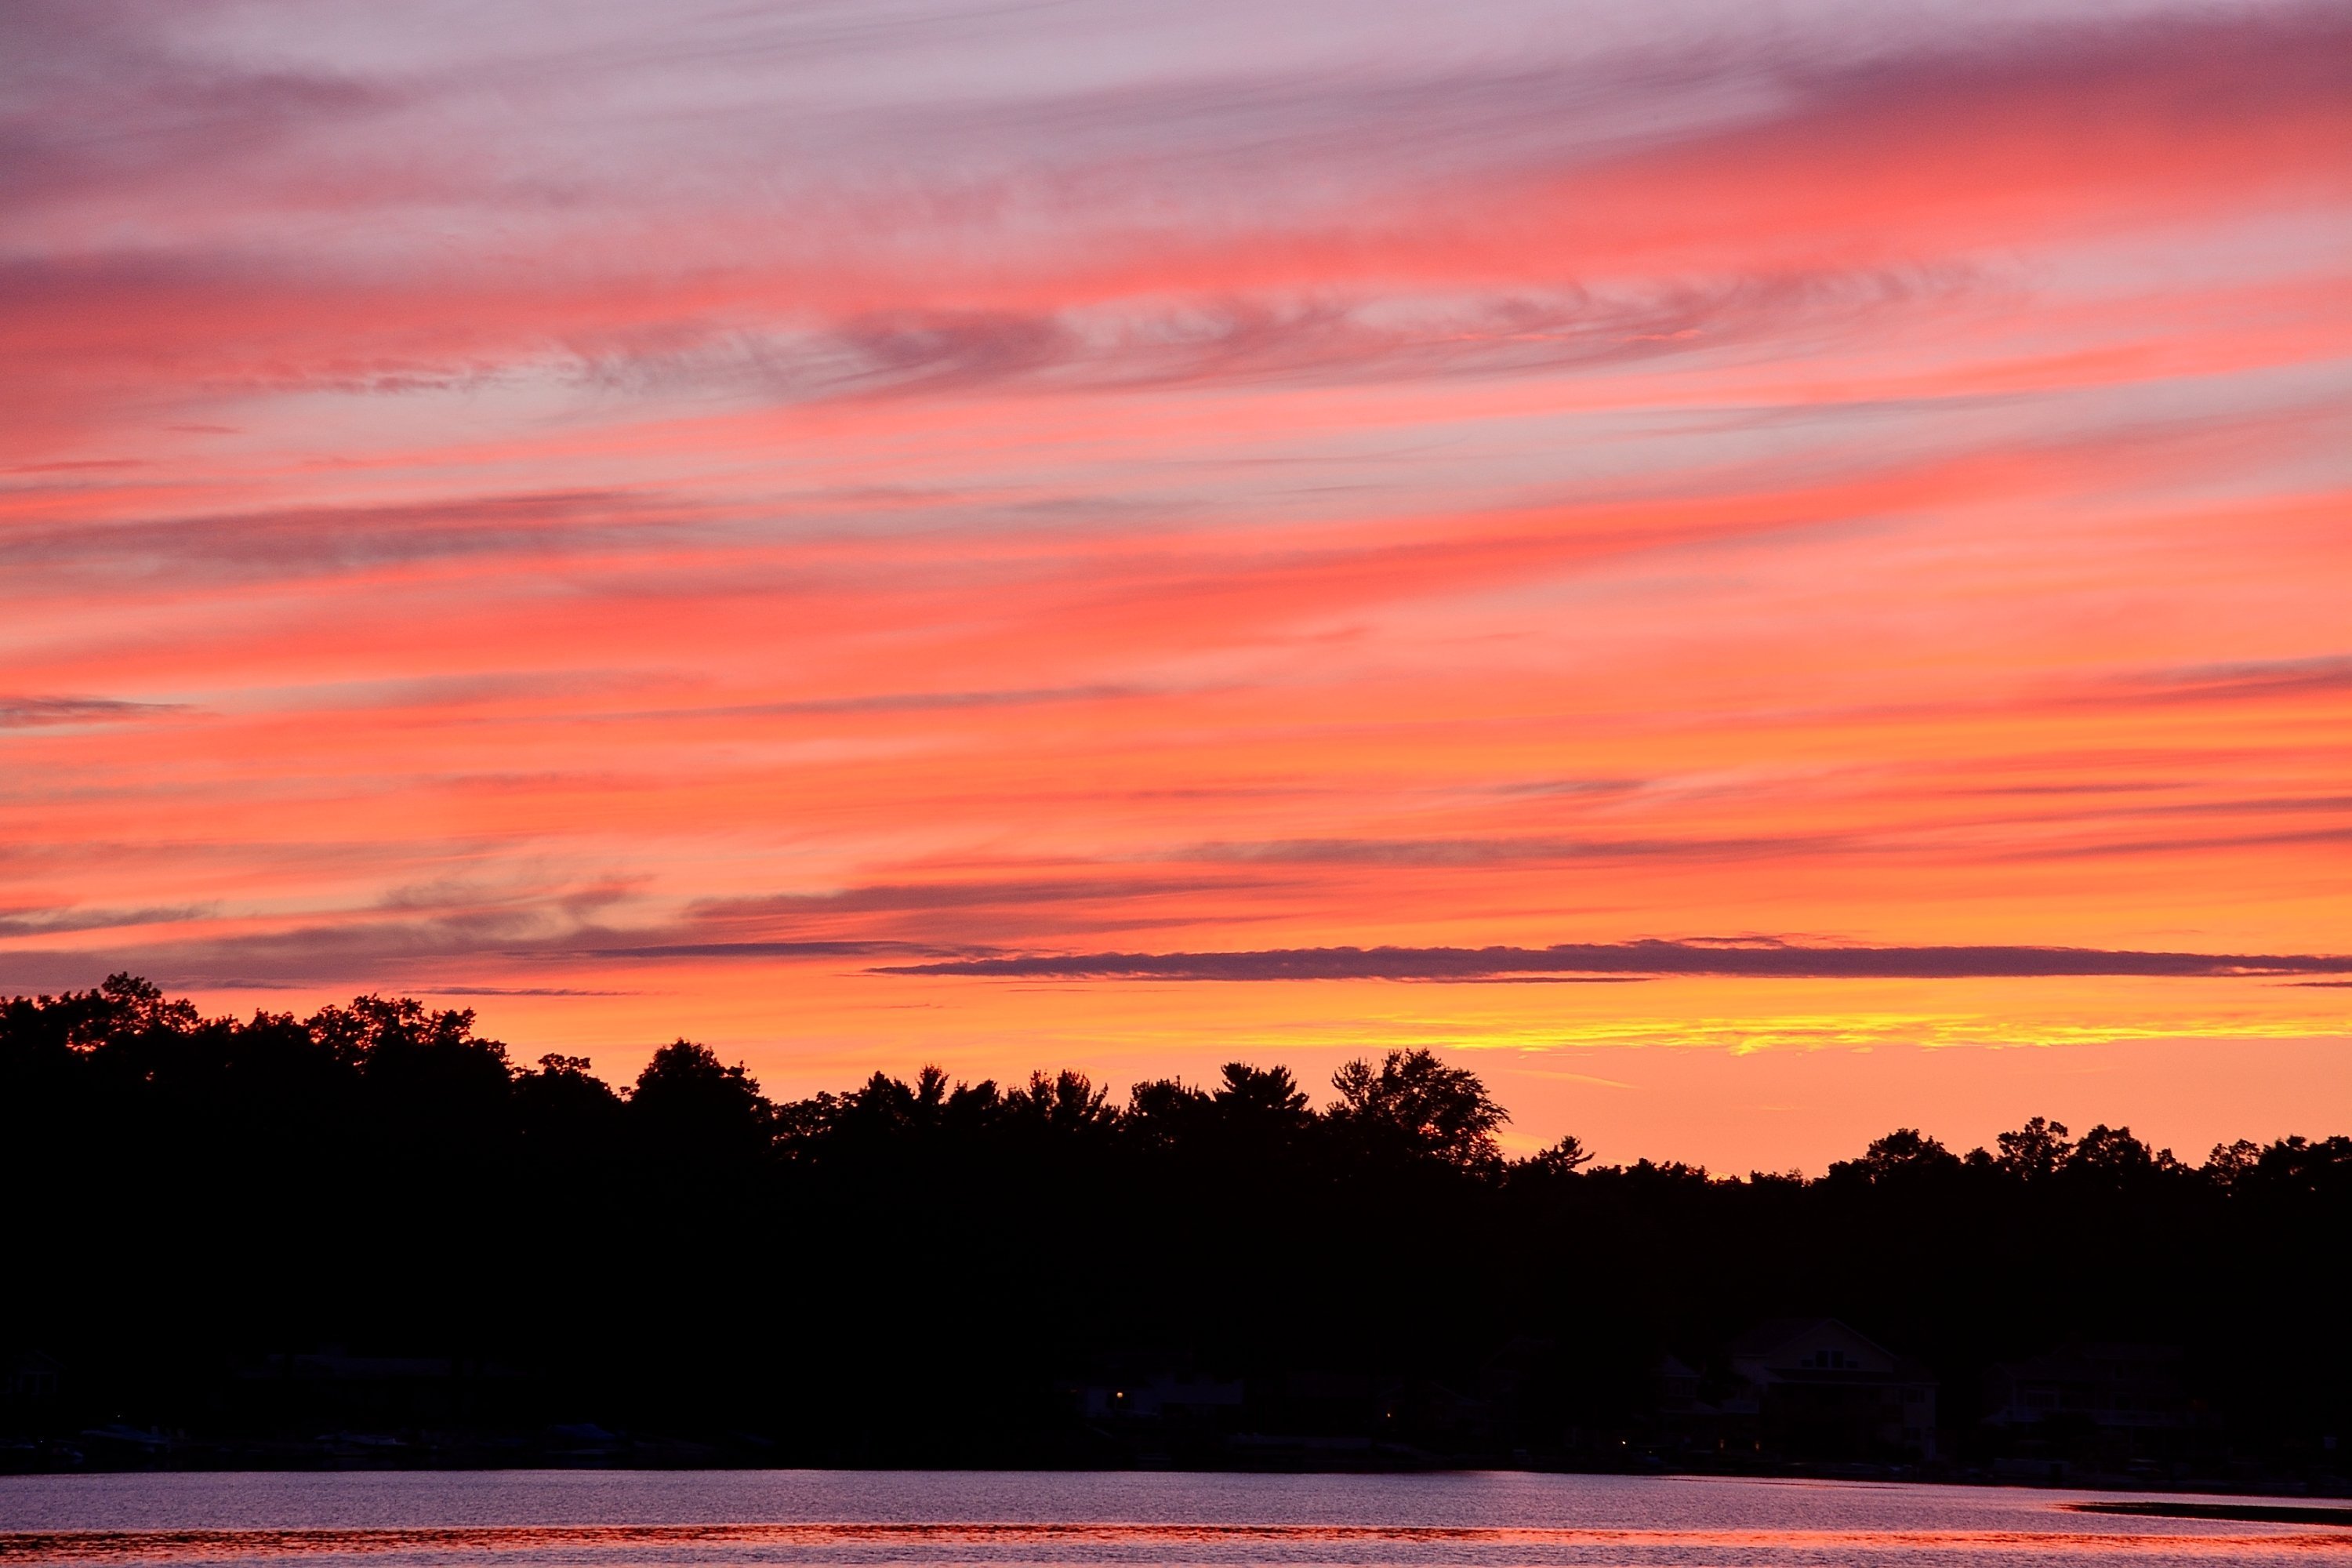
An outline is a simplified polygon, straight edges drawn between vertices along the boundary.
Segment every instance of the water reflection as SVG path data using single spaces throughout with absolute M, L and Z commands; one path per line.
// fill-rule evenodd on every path
M 1549 1565 L 1864 1565 L 1933 1563 L 2077 1564 L 2352 1563 L 2352 1530 L 2231 1520 L 2095 1517 L 2068 1511 L 2063 1495 L 1990 1490 L 1567 1477 L 1323 1477 L 735 1474 L 715 1475 L 42 1477 L 0 1480 L 0 1562 L 25 1567 L 112 1563 L 234 1564 L 296 1558 L 370 1568 L 762 1568 L 769 1564 L 1269 1564 L 1341 1568 L 1546 1568 Z

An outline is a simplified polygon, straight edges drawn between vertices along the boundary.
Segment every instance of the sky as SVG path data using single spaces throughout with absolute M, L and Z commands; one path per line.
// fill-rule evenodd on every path
M 2352 1131 L 2352 19 L 2343 5 L 1465 0 L 856 0 L 722 4 L 0 0 L 0 993 L 79 987 L 129 968 L 219 1011 L 297 1011 L 371 990 L 471 1008 L 523 1060 L 560 1049 L 619 1079 L 685 1034 L 793 1095 L 936 1062 L 975 1079 L 1069 1064 L 1110 1085 L 1279 1060 L 1316 1084 L 1349 1056 L 1429 1046 L 1486 1078 L 1523 1152 L 1572 1131 L 1604 1157 L 1814 1170 L 1898 1124 L 1968 1147 L 2033 1115 L 2129 1125 L 2194 1160 L 2216 1141 Z

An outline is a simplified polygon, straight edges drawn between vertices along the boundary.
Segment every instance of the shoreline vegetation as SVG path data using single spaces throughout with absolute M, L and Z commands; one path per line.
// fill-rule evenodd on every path
M 921 1074 L 782 1102 L 702 1046 L 677 1040 L 623 1087 L 562 1053 L 521 1067 L 465 1012 L 370 995 L 310 1015 L 216 1018 L 121 974 L 93 991 L 0 1001 L 0 1158 L 16 1280 L 0 1310 L 0 1468 L 740 1465 L 1397 1469 L 1465 1466 L 1867 1476 L 2341 1495 L 2352 1441 L 2352 1341 L 2343 1318 L 2352 1222 L 2352 1137 L 2224 1144 L 2193 1165 L 2115 1128 L 2032 1121 L 1966 1152 L 1900 1128 L 1818 1177 L 1596 1162 L 1574 1137 L 1513 1161 L 1494 1142 L 1507 1115 L 1473 1073 L 1422 1050 L 1347 1064 L 1321 1105 L 1283 1067 L 1233 1063 L 1204 1086 L 1161 1079 L 1112 1093 L 1069 1070 L 1008 1086 Z

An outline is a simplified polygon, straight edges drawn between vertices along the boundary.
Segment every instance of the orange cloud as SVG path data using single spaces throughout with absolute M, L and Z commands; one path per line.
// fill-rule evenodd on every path
M 1846 1151 L 1861 1117 L 2053 1113 L 2079 1063 L 2134 1121 L 2175 1140 L 2341 1130 L 2346 994 L 2321 973 L 1680 973 L 1574 985 L 1525 972 L 1253 981 L 1087 969 L 1073 957 L 1776 940 L 1797 949 L 2343 955 L 2352 650 L 2344 635 L 2352 114 L 2341 20 L 2301 8 L 2097 20 L 2027 7 L 1958 37 L 1927 19 L 1796 20 L 1772 37 L 1629 9 L 1620 31 L 1561 36 L 1499 0 L 1447 24 L 1374 5 L 1357 42 L 1203 7 L 1136 14 L 1090 50 L 1011 13 L 973 20 L 956 92 L 897 34 L 754 47 L 720 18 L 595 16 L 573 47 L 524 5 L 468 60 L 350 16 L 278 16 L 265 50 L 209 7 L 136 37 L 89 7 L 37 7 L 0 305 L 0 987 L 79 984 L 131 965 L 228 1005 L 407 986 L 480 997 L 492 1029 L 535 1046 L 597 1045 L 609 1069 L 680 1030 L 712 1037 L 793 1087 L 931 1058 L 1000 1077 L 1061 1057 L 1109 1075 L 1199 1070 L 1241 1048 L 1310 1067 L 1388 1043 L 1481 1051 L 1531 1137 L 1571 1125 L 1633 1152 L 1779 1164 Z M 2274 1066 L 2222 1093 L 2215 1065 L 2251 1053 Z

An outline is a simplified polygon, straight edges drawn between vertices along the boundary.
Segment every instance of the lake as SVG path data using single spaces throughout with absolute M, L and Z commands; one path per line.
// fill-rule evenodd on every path
M 756 1568 L 767 1564 L 1274 1564 L 1491 1568 L 1626 1564 L 1774 1565 L 1998 1564 L 2254 1564 L 2352 1562 L 2352 1530 L 2325 1525 L 2089 1515 L 2065 1508 L 2093 1493 L 1818 1481 L 1531 1475 L 1290 1476 L 1131 1473 L 484 1471 L 478 1472 L 148 1474 L 0 1477 L 0 1566 L 191 1564 L 228 1568 Z

